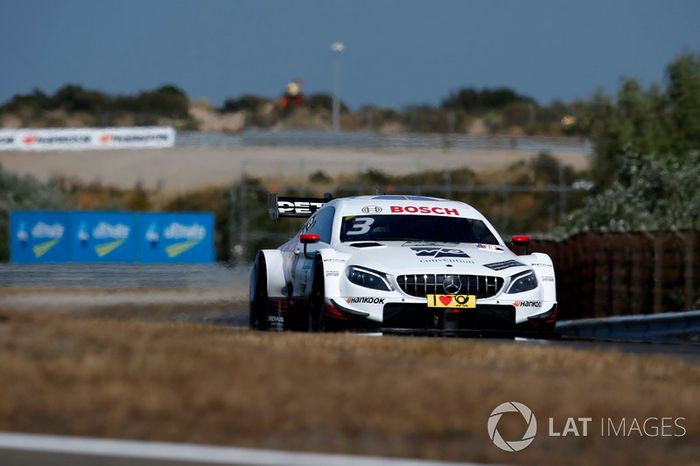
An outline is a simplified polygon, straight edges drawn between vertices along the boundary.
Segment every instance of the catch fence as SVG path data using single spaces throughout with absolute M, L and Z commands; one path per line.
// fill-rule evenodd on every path
M 576 235 L 562 241 L 534 240 L 530 250 L 548 253 L 553 258 L 557 279 L 557 293 L 561 319 L 572 319 L 621 315 L 655 313 L 697 309 L 700 305 L 700 255 L 698 249 L 699 231 L 657 231 L 651 232 L 617 233 L 585 233 Z

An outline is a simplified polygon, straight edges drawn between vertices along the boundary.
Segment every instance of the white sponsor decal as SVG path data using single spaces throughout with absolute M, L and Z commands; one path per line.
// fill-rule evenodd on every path
M 486 244 L 478 243 L 477 246 L 478 249 L 495 252 L 502 252 L 503 248 L 497 245 L 490 244 Z
M 32 229 L 31 233 L 33 238 L 42 238 L 54 239 L 62 237 L 65 229 L 63 225 L 57 223 L 55 224 L 47 224 L 43 222 L 38 222 Z
M 93 228 L 92 236 L 96 239 L 124 239 L 128 238 L 130 230 L 130 226 L 121 223 L 117 224 L 112 224 L 105 222 L 101 222 Z
M 195 223 L 189 226 L 174 222 L 167 227 L 164 232 L 164 237 L 167 239 L 177 239 L 198 240 L 202 240 L 206 234 L 206 230 L 202 225 Z

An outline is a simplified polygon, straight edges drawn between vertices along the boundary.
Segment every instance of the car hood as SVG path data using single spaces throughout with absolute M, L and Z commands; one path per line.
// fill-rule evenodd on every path
M 518 256 L 502 246 L 467 243 L 388 242 L 357 242 L 341 244 L 338 250 L 351 255 L 347 262 L 348 265 L 359 265 L 394 275 L 430 273 L 473 274 L 505 277 L 529 268 L 525 263 L 519 260 Z

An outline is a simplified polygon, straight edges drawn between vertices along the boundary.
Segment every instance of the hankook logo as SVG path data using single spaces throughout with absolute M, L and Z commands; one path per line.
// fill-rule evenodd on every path
M 443 288 L 446 293 L 451 294 L 458 294 L 461 288 L 461 281 L 459 276 L 451 275 L 446 275 L 443 281 Z
M 535 417 L 529 407 L 519 402 L 512 401 L 500 404 L 491 413 L 488 420 L 487 428 L 489 436 L 493 443 L 499 448 L 505 451 L 512 452 L 520 451 L 528 447 L 534 439 L 537 433 L 537 422 Z M 527 429 L 520 440 L 507 441 L 503 439 L 497 428 L 499 422 L 503 414 L 510 412 L 517 412 L 521 414 L 527 423 Z

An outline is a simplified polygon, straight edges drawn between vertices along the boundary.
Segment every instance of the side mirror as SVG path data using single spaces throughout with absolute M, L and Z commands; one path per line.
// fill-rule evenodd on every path
M 304 256 L 309 259 L 311 259 L 314 257 L 309 257 L 307 253 L 307 245 L 316 243 L 320 241 L 320 234 L 305 233 L 301 233 L 300 236 L 300 241 L 304 246 Z
M 529 236 L 523 235 L 516 235 L 512 236 L 512 244 L 515 246 L 520 246 L 525 248 L 525 253 L 527 254 L 529 253 L 528 249 L 530 241 L 530 240 Z
M 320 241 L 320 235 L 318 234 L 307 233 L 304 233 L 300 234 L 300 242 L 303 244 L 310 244 L 315 243 Z

